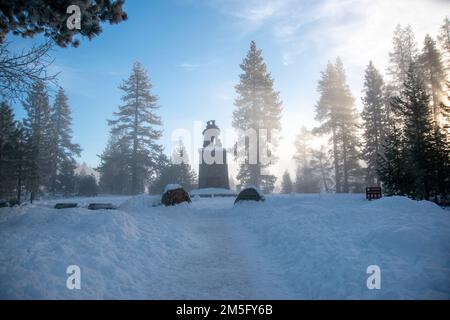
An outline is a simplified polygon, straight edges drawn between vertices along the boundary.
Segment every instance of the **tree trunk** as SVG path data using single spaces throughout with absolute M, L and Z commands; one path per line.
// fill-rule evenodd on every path
M 338 152 L 336 130 L 333 124 L 332 132 L 333 146 L 333 152 L 335 175 L 336 193 L 341 193 L 341 180 L 339 171 Z
M 343 133 L 343 144 L 342 148 L 343 162 L 343 173 L 344 177 L 343 193 L 349 193 L 348 174 L 348 170 L 347 143 L 347 138 L 344 132 Z

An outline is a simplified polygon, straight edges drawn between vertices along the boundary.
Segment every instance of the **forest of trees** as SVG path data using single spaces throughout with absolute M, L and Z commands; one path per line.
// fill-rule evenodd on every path
M 51 104 L 46 87 L 42 81 L 38 81 L 32 87 L 23 103 L 27 116 L 21 121 L 14 120 L 13 110 L 6 101 L 1 103 L 0 112 L 1 129 L 0 134 L 0 178 L 1 182 L 0 197 L 10 199 L 14 198 L 20 202 L 23 191 L 32 199 L 36 196 L 45 193 L 54 195 L 58 194 L 71 195 L 77 192 L 78 178 L 74 172 L 76 166 L 75 157 L 80 155 L 81 149 L 79 145 L 72 142 L 71 117 L 71 111 L 66 94 L 62 88 L 57 92 L 53 105 Z
M 313 135 L 329 137 L 329 147 L 323 145 L 319 148 L 311 148 L 311 133 L 307 128 L 302 128 L 295 142 L 297 169 L 294 190 L 298 192 L 317 192 L 318 188 L 328 191 L 333 190 L 338 193 L 359 192 L 363 190 L 363 186 L 382 186 L 387 195 L 405 195 L 415 199 L 425 199 L 444 204 L 449 203 L 450 189 L 450 156 L 449 113 L 450 31 L 449 19 L 445 18 L 436 42 L 429 34 L 425 37 L 422 49 L 420 51 L 410 26 L 397 26 L 394 31 L 393 44 L 385 79 L 370 60 L 365 72 L 362 101 L 363 107 L 361 114 L 356 110 L 354 99 L 346 82 L 345 71 L 341 60 L 338 57 L 334 63 L 330 62 L 322 73 L 318 86 L 320 97 L 316 105 L 316 120 L 321 124 L 312 130 Z M 283 182 L 281 190 L 285 190 Z
M 96 176 L 74 173 L 82 148 L 73 141 L 71 107 L 66 92 L 58 85 L 55 95 L 51 94 L 55 77 L 48 74 L 50 42 L 62 47 L 79 44 L 78 35 L 92 38 L 101 32 L 100 22 L 118 23 L 127 18 L 122 9 L 123 1 L 105 2 L 103 7 L 97 6 L 90 11 L 94 22 L 90 29 L 62 32 L 57 27 L 58 21 L 50 21 L 31 9 L 26 0 L 20 9 L 38 15 L 33 19 L 15 19 L 21 23 L 12 24 L 5 20 L 8 15 L 1 15 L 0 40 L 0 95 L 0 198 L 15 203 L 45 195 L 95 195 L 99 192 L 115 194 L 161 193 L 167 183 L 178 183 L 189 191 L 197 186 L 197 177 L 186 156 L 187 152 L 181 140 L 172 155 L 166 156 L 161 141 L 163 123 L 158 113 L 158 97 L 152 93 L 152 85 L 145 69 L 138 61 L 134 64 L 130 75 L 120 86 L 122 101 L 108 122 L 111 136 L 100 157 L 98 186 Z M 348 84 L 343 61 L 338 57 L 328 62 L 319 79 L 317 89 L 319 96 L 315 108 L 316 128 L 300 128 L 294 143 L 295 176 L 286 171 L 280 179 L 281 193 L 362 192 L 366 186 L 381 186 L 387 195 L 405 195 L 415 199 L 426 199 L 441 203 L 450 203 L 450 22 L 446 17 L 436 38 L 427 34 L 420 48 L 410 26 L 397 26 L 394 32 L 387 71 L 384 75 L 370 60 L 363 76 L 362 110 L 358 112 L 357 103 Z M 278 133 L 281 129 L 282 103 L 260 49 L 253 40 L 240 66 L 242 72 L 236 87 L 232 125 L 239 133 L 251 129 L 256 131 L 256 164 L 249 161 L 250 140 L 236 146 L 235 155 L 239 165 L 236 178 L 240 186 L 255 185 L 267 193 L 273 193 L 277 179 L 269 170 L 277 160 Z M 18 56 L 10 54 L 5 38 L 9 32 L 27 37 L 42 32 L 49 41 Z M 25 119 L 16 120 L 11 105 L 19 99 L 26 113 Z M 271 161 L 265 164 L 261 159 L 260 147 L 265 144 Z M 318 138 L 327 141 L 317 145 L 312 142 Z M 36 28 L 35 19 L 43 26 Z
M 67 2 L 26 1 L 10 1 L 0 6 L 0 184 L 0 200 L 8 200 L 10 204 L 20 203 L 25 196 L 30 200 L 42 194 L 66 195 L 79 194 L 86 180 L 92 186 L 93 177 L 75 174 L 75 157 L 80 155 L 81 149 L 79 145 L 72 142 L 72 126 L 71 110 L 66 93 L 57 83 L 57 74 L 52 74 L 49 68 L 54 60 L 51 55 L 51 50 L 54 45 L 63 48 L 69 45 L 76 47 L 80 44 L 80 38 L 91 39 L 101 34 L 102 30 L 101 24 L 105 22 L 112 24 L 120 23 L 128 18 L 123 9 L 124 0 L 110 1 L 89 1 L 75 0 L 70 3 L 83 8 L 83 18 L 85 22 L 81 28 L 71 30 L 64 27 L 67 17 Z M 44 43 L 34 43 L 29 49 L 16 52 L 10 49 L 9 35 L 32 38 L 40 34 L 44 36 Z M 23 120 L 16 120 L 11 105 L 19 101 L 23 104 L 26 115 Z M 57 92 L 52 105 L 48 94 L 56 88 Z M 92 196 L 97 192 L 89 192 Z

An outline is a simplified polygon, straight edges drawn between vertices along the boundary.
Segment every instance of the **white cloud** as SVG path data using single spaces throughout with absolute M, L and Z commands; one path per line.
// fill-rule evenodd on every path
M 260 24 L 266 21 L 270 18 L 277 14 L 282 10 L 286 3 L 286 1 L 280 0 L 249 0 L 245 1 L 239 0 L 213 0 L 206 3 L 216 8 L 225 13 L 254 24 Z
M 237 26 L 241 27 L 243 32 L 254 32 L 264 27 L 269 28 L 274 39 L 281 48 L 281 59 L 284 64 L 288 65 L 295 62 L 297 57 L 302 53 L 305 46 L 311 46 L 327 55 L 327 59 L 340 55 L 346 63 L 361 67 L 366 65 L 371 58 L 383 70 L 387 63 L 387 53 L 390 49 L 392 33 L 397 24 L 405 25 L 410 24 L 415 32 L 420 45 L 426 33 L 436 34 L 439 25 L 448 11 L 449 3 L 445 0 L 375 0 L 331 0 L 315 1 L 293 0 L 251 0 L 247 1 L 233 0 L 214 0 L 207 2 L 219 10 L 236 18 Z
M 215 59 L 210 59 L 210 60 L 203 62 L 199 63 L 183 62 L 176 65 L 176 67 L 189 72 L 198 70 L 199 68 L 206 67 L 216 64 L 218 61 Z
M 198 64 L 197 64 L 185 62 L 177 65 L 179 68 L 185 71 L 194 71 L 200 67 L 202 65 Z

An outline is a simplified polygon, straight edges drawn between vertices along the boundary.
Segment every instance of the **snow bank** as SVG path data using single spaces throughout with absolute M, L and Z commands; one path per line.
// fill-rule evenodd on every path
M 385 198 L 370 202 L 365 201 L 361 195 L 289 195 L 281 197 L 269 197 L 265 204 L 258 204 L 258 210 L 254 205 L 248 204 L 239 208 L 244 218 L 244 225 L 258 236 L 260 246 L 285 274 L 286 286 L 291 288 L 296 298 L 319 299 L 432 299 L 450 299 L 450 215 L 433 203 L 424 201 L 415 201 L 402 197 Z M 368 290 L 366 283 L 367 276 L 366 270 L 369 265 L 377 265 L 381 268 L 382 280 L 382 290 Z
M 160 197 L 143 195 L 135 197 L 104 198 L 100 201 L 118 204 L 118 210 L 91 211 L 84 208 L 56 210 L 47 202 L 20 208 L 0 208 L 0 299 L 245 299 L 264 298 L 307 299 L 431 299 L 450 299 L 450 213 L 429 202 L 396 197 L 367 202 L 362 195 L 291 195 L 267 196 L 265 203 L 249 202 L 233 207 L 233 197 L 199 199 L 191 204 L 171 207 L 155 206 Z M 78 265 L 81 269 L 81 290 L 67 290 L 66 284 L 68 265 Z M 381 290 L 369 290 L 366 285 L 368 265 L 378 265 L 381 269 Z M 99 202 L 96 198 L 85 198 L 78 201 Z
M 186 214 L 178 210 L 166 210 L 162 216 L 160 208 L 154 208 L 150 205 L 153 199 L 149 196 L 140 196 L 126 200 L 118 210 L 103 210 L 93 211 L 81 208 L 58 210 L 36 205 L 22 208 L 8 208 L 0 210 L 0 299 L 104 299 L 127 298 L 144 299 L 150 297 L 170 298 L 174 296 L 176 288 L 170 287 L 180 277 L 172 271 L 177 260 L 186 256 L 185 252 L 191 252 L 189 246 L 195 245 L 195 239 L 185 242 L 190 237 L 185 229 L 178 221 L 177 215 Z M 81 290 L 67 290 L 66 285 L 66 270 L 69 265 L 78 265 L 81 269 Z

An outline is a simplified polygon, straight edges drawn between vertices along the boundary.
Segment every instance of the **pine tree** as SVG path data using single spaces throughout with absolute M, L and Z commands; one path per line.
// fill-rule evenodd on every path
M 384 193 L 390 195 L 410 195 L 413 181 L 411 170 L 412 167 L 407 156 L 405 145 L 405 139 L 401 127 L 397 123 L 393 122 L 389 124 L 390 127 L 386 134 L 386 138 L 383 143 L 383 152 L 378 160 L 377 173 L 383 183 Z
M 17 185 L 16 177 L 17 159 L 16 154 L 19 142 L 18 129 L 14 117 L 13 111 L 7 103 L 4 100 L 0 105 L 0 182 L 0 199 L 9 199 L 15 196 L 15 192 Z
M 28 153 L 27 147 L 29 141 L 31 141 L 29 133 L 24 126 L 22 122 L 18 122 L 17 127 L 16 133 L 16 137 L 17 145 L 15 149 L 15 155 L 16 167 L 15 165 L 16 183 L 17 203 L 21 205 L 22 197 L 22 193 L 24 188 L 26 187 L 25 182 L 26 181 L 25 177 L 27 173 L 29 160 L 27 157 Z
M 162 146 L 157 143 L 162 134 L 158 127 L 162 126 L 161 118 L 154 113 L 158 109 L 157 102 L 157 97 L 150 93 L 152 86 L 146 73 L 141 64 L 137 62 L 133 65 L 133 70 L 130 76 L 119 88 L 124 91 L 124 96 L 122 97 L 123 105 L 119 106 L 119 111 L 114 114 L 116 119 L 108 122 L 112 127 L 111 134 L 120 134 L 125 143 L 129 145 L 131 152 L 128 165 L 129 165 L 131 178 L 130 193 L 135 194 L 143 192 L 145 187 L 146 182 L 155 169 L 157 161 L 163 150 Z
M 74 159 L 69 159 L 63 160 L 59 166 L 58 166 L 60 171 L 57 176 L 57 181 L 58 183 L 56 191 L 63 194 L 65 196 L 69 196 L 75 192 L 76 178 L 74 170 L 76 167 L 76 163 Z
M 398 95 L 402 89 L 407 76 L 408 69 L 412 63 L 416 61 L 418 54 L 417 46 L 413 32 L 410 25 L 404 27 L 397 25 L 394 31 L 393 41 L 392 39 L 393 48 L 391 52 L 389 52 L 390 64 L 388 68 L 388 73 L 391 77 L 390 86 L 392 87 L 394 95 Z
M 428 151 L 429 154 L 428 159 L 431 163 L 430 167 L 426 169 L 430 172 L 432 188 L 431 195 L 434 201 L 443 205 L 450 205 L 450 144 L 446 136 L 444 129 L 439 126 L 434 126 L 430 147 Z
M 444 56 L 445 64 L 448 73 L 449 71 L 450 73 L 450 21 L 448 17 L 445 17 L 442 25 L 440 28 L 438 38 L 443 55 Z
M 312 161 L 308 161 L 307 163 L 301 166 L 299 165 L 296 170 L 295 191 L 299 193 L 320 193 L 320 178 L 317 174 L 317 171 Z
M 326 172 L 322 171 L 320 159 L 316 158 L 318 155 L 317 151 L 312 148 L 311 144 L 313 137 L 312 132 L 305 127 L 302 127 L 299 134 L 297 136 L 294 145 L 296 151 L 294 158 L 297 164 L 295 187 L 295 192 L 306 193 L 320 192 L 320 180 L 321 174 Z
M 197 176 L 190 166 L 185 147 L 182 141 L 180 140 L 177 146 L 174 150 L 170 161 L 159 169 L 159 173 L 157 178 L 150 187 L 150 192 L 154 194 L 159 194 L 163 192 L 166 185 L 171 184 L 180 184 L 185 190 L 189 191 L 193 189 L 197 186 Z
M 275 149 L 277 145 L 276 136 L 277 131 L 280 130 L 280 120 L 282 108 L 278 92 L 273 89 L 273 80 L 262 57 L 262 51 L 256 47 L 256 43 L 253 40 L 250 45 L 250 49 L 240 66 L 243 72 L 240 76 L 240 82 L 235 88 L 238 95 L 234 103 L 236 108 L 233 113 L 233 128 L 245 131 L 249 129 L 256 131 L 256 141 L 250 143 L 255 143 L 256 157 L 256 163 L 249 163 L 248 156 L 246 160 L 241 158 L 241 164 L 237 178 L 241 185 L 254 185 L 262 188 L 264 192 L 269 193 L 273 191 L 274 185 L 276 180 L 275 176 L 262 171 L 268 169 L 275 161 Z M 268 164 L 260 158 L 260 146 L 266 145 L 269 154 L 272 159 Z M 243 155 L 248 155 L 250 148 L 249 142 L 245 145 Z M 267 138 L 264 134 L 265 129 L 267 133 Z
M 336 193 L 356 191 L 361 188 L 361 169 L 358 161 L 360 156 L 358 151 L 359 143 L 357 135 L 357 131 L 358 127 L 356 110 L 354 106 L 354 99 L 346 82 L 346 78 L 342 63 L 339 57 L 334 65 L 329 63 L 319 82 L 318 90 L 321 96 L 316 106 L 316 120 L 322 124 L 313 130 L 313 133 L 320 134 L 331 134 L 332 152 L 334 165 L 336 188 Z
M 422 52 L 419 59 L 421 69 L 423 73 L 426 87 L 431 98 L 432 109 L 435 123 L 436 125 L 440 125 L 440 118 L 441 112 L 440 107 L 441 99 L 443 92 L 443 86 L 446 76 L 441 54 L 436 46 L 436 42 L 428 35 L 426 35 Z
M 8 1 L 2 4 L 0 8 L 0 42 L 3 42 L 7 34 L 10 33 L 24 37 L 34 37 L 39 34 L 53 39 L 59 46 L 64 47 L 70 44 L 77 46 L 80 42 L 75 35 L 81 35 L 91 39 L 99 35 L 102 31 L 101 22 L 107 22 L 114 24 L 119 23 L 127 19 L 127 15 L 123 10 L 124 0 L 107 1 L 93 0 L 92 1 L 74 0 L 71 2 L 61 1 L 31 0 L 23 0 L 21 1 Z M 82 13 L 82 22 L 79 29 L 70 29 L 65 27 L 67 22 L 68 16 L 67 12 L 68 6 L 73 4 L 79 6 Z
M 323 190 L 327 193 L 331 191 L 332 187 L 335 183 L 332 178 L 332 174 L 331 173 L 332 169 L 332 165 L 330 161 L 330 158 L 325 147 L 323 145 L 318 148 L 312 150 L 312 158 L 311 162 L 318 176 L 318 180 L 317 184 L 319 185 L 318 190 L 319 191 Z M 313 178 L 312 183 L 313 187 L 310 189 L 317 189 L 314 187 L 316 184 Z
M 310 130 L 309 130 L 304 126 L 300 128 L 300 131 L 295 140 L 294 145 L 296 151 L 294 157 L 295 161 L 300 165 L 304 165 L 305 164 L 311 159 L 312 153 L 312 149 L 310 145 L 312 140 L 313 136 Z
M 51 148 L 51 135 L 52 131 L 51 120 L 51 110 L 48 96 L 44 83 L 38 80 L 33 86 L 23 104 L 28 116 L 24 121 L 25 130 L 28 130 L 29 140 L 27 143 L 27 166 L 26 187 L 31 193 L 31 202 L 41 189 L 48 190 L 49 182 L 49 177 L 51 174 L 51 164 L 50 160 Z
M 450 81 L 447 81 L 445 86 L 447 89 L 447 102 L 441 101 L 440 106 L 442 122 L 442 128 L 448 133 L 446 134 L 448 143 L 450 144 Z
M 189 191 L 196 187 L 197 183 L 197 176 L 195 172 L 191 167 L 187 151 L 181 138 L 176 149 L 174 150 L 171 161 L 172 165 L 172 170 L 176 172 L 178 176 L 177 183 L 181 185 L 184 189 Z
M 364 96 L 362 100 L 364 107 L 362 114 L 364 133 L 364 144 L 362 156 L 367 165 L 366 172 L 366 183 L 370 185 L 375 185 L 380 186 L 380 181 L 377 172 L 379 160 L 378 159 L 383 150 L 383 144 L 385 137 L 385 131 L 388 124 L 388 119 L 385 104 L 385 98 L 383 90 L 384 84 L 382 76 L 370 61 L 365 73 L 364 91 Z
M 81 196 L 86 196 L 90 197 L 99 195 L 98 194 L 98 190 L 99 188 L 96 179 L 93 175 L 88 175 L 84 174 L 86 175 L 79 175 L 76 177 L 77 183 L 78 195 Z
M 389 181 L 393 177 L 388 177 L 388 181 L 383 182 L 390 188 L 399 193 L 403 193 L 415 198 L 428 200 L 433 193 L 435 188 L 433 179 L 436 173 L 435 171 L 436 165 L 433 164 L 433 158 L 440 153 L 433 141 L 435 132 L 434 131 L 433 115 L 430 106 L 430 97 L 427 92 L 420 73 L 416 65 L 412 64 L 408 72 L 401 95 L 392 99 L 392 108 L 399 116 L 403 121 L 402 135 L 403 139 L 403 145 L 397 146 L 398 150 L 396 152 L 392 149 L 387 151 L 403 162 L 401 166 L 406 174 L 401 181 L 403 183 Z M 408 191 L 397 189 L 388 184 L 409 184 Z
M 100 188 L 103 193 L 114 194 L 130 194 L 131 178 L 129 163 L 129 159 L 131 155 L 131 150 L 126 140 L 121 138 L 119 133 L 115 134 L 111 134 L 108 144 L 104 151 L 100 157 L 101 161 L 97 170 L 100 174 Z
M 73 172 L 76 166 L 74 156 L 80 156 L 81 150 L 80 145 L 72 143 L 72 130 L 71 128 L 72 120 L 70 107 L 68 103 L 68 99 L 63 89 L 61 87 L 57 94 L 52 111 L 51 121 L 52 129 L 52 141 L 51 164 L 50 189 L 53 193 L 60 192 L 67 193 L 69 189 L 73 189 L 73 178 L 74 174 Z
M 282 177 L 281 189 L 281 193 L 284 194 L 289 194 L 293 192 L 293 184 L 290 175 L 288 171 L 285 171 Z

